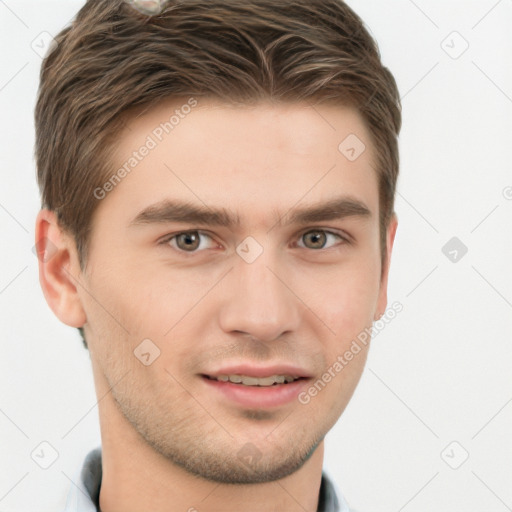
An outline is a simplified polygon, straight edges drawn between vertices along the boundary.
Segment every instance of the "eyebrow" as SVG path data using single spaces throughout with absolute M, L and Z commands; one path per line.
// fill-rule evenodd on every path
M 240 217 L 223 208 L 216 208 L 185 202 L 167 199 L 146 207 L 133 218 L 129 226 L 178 222 L 231 228 L 241 226 Z M 302 225 L 316 222 L 334 220 L 349 217 L 371 218 L 372 214 L 370 209 L 361 200 L 348 196 L 343 196 L 304 207 L 292 209 L 282 217 L 278 215 L 277 223 L 283 225 L 282 219 L 287 217 L 286 225 Z

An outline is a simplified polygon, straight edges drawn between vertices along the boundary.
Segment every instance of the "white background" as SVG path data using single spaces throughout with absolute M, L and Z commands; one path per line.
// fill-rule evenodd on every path
M 389 303 L 401 301 L 403 310 L 374 340 L 366 369 L 349 406 L 326 439 L 325 468 L 352 507 L 361 512 L 504 512 L 512 509 L 512 271 L 512 187 L 511 149 L 512 145 L 512 0 L 386 0 L 352 0 L 348 3 L 360 14 L 379 43 L 383 59 L 397 79 L 403 102 L 403 128 L 401 136 L 401 171 L 396 206 L 399 222 L 390 276 Z M 1 231 L 0 274 L 1 355 L 0 360 L 0 512 L 61 510 L 72 478 L 87 452 L 100 443 L 96 399 L 88 355 L 76 330 L 60 323 L 47 306 L 39 286 L 37 260 L 32 251 L 39 196 L 35 179 L 33 114 L 41 59 L 32 48 L 42 31 L 56 35 L 84 2 L 72 0 L 47 1 L 0 0 L 0 227 Z M 58 460 L 45 471 L 29 455 L 44 440 L 58 451 Z M 469 252 L 456 262 L 450 261 L 441 249 L 454 236 L 466 245 Z

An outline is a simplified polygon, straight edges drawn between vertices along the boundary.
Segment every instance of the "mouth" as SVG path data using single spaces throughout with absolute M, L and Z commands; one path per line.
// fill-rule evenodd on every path
M 216 372 L 199 374 L 207 387 L 208 393 L 212 393 L 212 399 L 222 398 L 222 407 L 229 403 L 239 407 L 254 409 L 273 409 L 297 403 L 298 394 L 312 381 L 312 376 L 299 368 L 285 365 L 263 368 L 241 365 L 222 369 Z
M 289 375 L 274 375 L 267 377 L 260 378 L 248 375 L 232 374 L 229 375 L 223 374 L 217 376 L 201 375 L 205 378 L 221 382 L 229 382 L 235 384 L 246 386 L 266 387 L 279 386 L 277 385 L 289 384 L 298 380 L 305 379 L 304 377 Z

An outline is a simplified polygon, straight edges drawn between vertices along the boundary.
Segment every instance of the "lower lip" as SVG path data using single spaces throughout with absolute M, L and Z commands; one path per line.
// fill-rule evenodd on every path
M 222 394 L 229 399 L 243 406 L 253 408 L 271 408 L 285 405 L 295 400 L 303 387 L 307 384 L 310 379 L 302 378 L 290 383 L 270 386 L 250 386 L 215 380 L 202 376 L 205 383 Z

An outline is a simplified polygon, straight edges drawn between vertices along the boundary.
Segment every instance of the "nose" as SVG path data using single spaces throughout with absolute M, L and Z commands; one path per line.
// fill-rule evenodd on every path
M 277 339 L 283 335 L 297 330 L 301 317 L 301 304 L 293 292 L 293 282 L 289 279 L 290 273 L 278 265 L 278 258 L 271 255 L 269 251 L 264 251 L 254 262 L 248 263 L 241 258 L 236 258 L 233 269 L 229 273 L 224 283 L 226 291 L 224 300 L 221 307 L 219 320 L 221 328 L 227 333 L 240 333 L 247 334 L 262 342 L 270 342 Z

